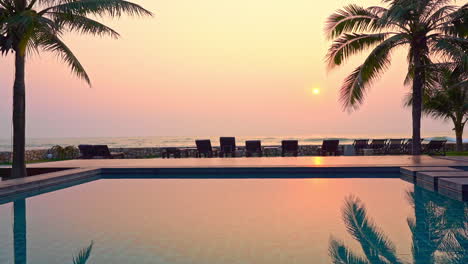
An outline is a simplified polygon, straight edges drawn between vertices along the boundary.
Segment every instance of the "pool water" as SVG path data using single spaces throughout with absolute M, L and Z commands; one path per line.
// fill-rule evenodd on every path
M 345 178 L 341 179 L 102 179 L 26 198 L 22 198 L 0 205 L 0 263 L 42 264 L 71 263 L 78 251 L 94 241 L 89 263 L 153 263 L 177 264 L 246 263 L 265 264 L 288 263 L 353 263 L 349 258 L 356 257 L 367 263 L 468 263 L 468 203 L 458 202 L 421 189 L 397 178 Z

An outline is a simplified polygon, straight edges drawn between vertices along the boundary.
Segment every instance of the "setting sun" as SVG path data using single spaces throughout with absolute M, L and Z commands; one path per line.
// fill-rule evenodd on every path
M 312 91 L 313 94 L 316 95 L 320 94 L 320 89 L 318 88 L 313 88 Z

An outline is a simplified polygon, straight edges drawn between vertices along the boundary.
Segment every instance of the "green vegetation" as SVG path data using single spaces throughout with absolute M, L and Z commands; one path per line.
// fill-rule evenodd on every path
M 115 38 L 120 37 L 117 32 L 93 19 L 105 16 L 120 17 L 124 14 L 138 16 L 149 16 L 153 14 L 139 5 L 123 0 L 0 0 L 0 52 L 4 55 L 14 52 L 15 60 L 15 75 L 13 89 L 13 154 L 12 177 L 26 177 L 25 156 L 25 111 L 26 99 L 25 71 L 26 57 L 32 53 L 38 53 L 42 51 L 52 52 L 64 61 L 78 77 L 90 84 L 90 78 L 81 63 L 69 48 L 62 40 L 64 34 L 70 32 L 82 34 L 90 34 L 96 36 L 109 36 Z
M 362 64 L 355 69 L 345 80 L 341 88 L 341 100 L 345 108 L 350 109 L 357 108 L 363 101 L 366 93 L 374 81 L 382 75 L 385 70 L 389 68 L 391 60 L 391 53 L 397 49 L 403 47 L 407 49 L 408 70 L 405 83 L 412 85 L 413 154 L 418 156 L 421 152 L 420 136 L 423 91 L 428 82 L 427 69 L 436 61 L 440 59 L 466 66 L 468 59 L 467 41 L 468 3 L 461 7 L 448 4 L 455 1 L 447 0 L 382 0 L 388 7 L 374 6 L 366 8 L 355 5 L 349 5 L 331 15 L 328 19 L 326 26 L 327 37 L 334 40 L 327 54 L 330 69 L 341 65 L 352 56 L 372 48 L 372 50 Z
M 446 153 L 446 156 L 468 156 L 468 151 L 450 151 Z
M 457 151 L 463 151 L 463 135 L 464 127 L 468 119 L 468 72 L 463 65 L 458 65 L 455 63 L 446 63 L 442 64 L 435 64 L 428 68 L 427 75 L 428 83 L 424 89 L 423 102 L 423 113 L 436 119 L 451 120 L 453 124 L 456 137 L 456 147 Z M 409 94 L 406 104 L 409 107 L 412 103 L 412 96 Z

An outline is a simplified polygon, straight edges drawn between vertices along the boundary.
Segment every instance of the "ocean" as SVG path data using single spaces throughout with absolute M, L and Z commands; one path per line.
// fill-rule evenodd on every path
M 186 147 L 195 146 L 195 139 L 210 139 L 213 146 L 219 145 L 219 136 L 199 136 L 195 137 L 191 136 L 155 136 L 153 137 L 94 137 L 72 138 L 31 138 L 27 139 L 26 149 L 45 149 L 50 148 L 55 145 L 59 145 L 63 146 L 85 144 L 104 144 L 110 147 Z M 348 136 L 319 136 L 303 135 L 301 136 L 238 136 L 236 139 L 238 145 L 243 145 L 246 140 L 261 140 L 263 145 L 281 145 L 281 140 L 290 139 L 295 139 L 299 140 L 299 144 L 306 145 L 320 145 L 323 139 L 339 139 L 341 144 L 352 144 L 354 139 L 365 138 L 408 138 L 411 136 L 394 135 L 362 136 L 358 135 Z M 0 151 L 11 151 L 12 147 L 12 139 L 0 139 Z M 439 135 L 432 135 L 424 137 L 426 141 L 435 138 L 444 138 L 451 142 L 455 142 L 454 137 Z M 463 141 L 468 143 L 468 140 Z

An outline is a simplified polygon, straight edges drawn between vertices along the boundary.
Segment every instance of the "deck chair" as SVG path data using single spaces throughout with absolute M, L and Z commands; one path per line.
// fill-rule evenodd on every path
M 264 156 L 263 155 L 263 153 L 260 140 L 249 140 L 245 142 L 246 146 L 246 157 L 251 157 L 255 154 L 260 157 Z
M 78 147 L 80 151 L 80 155 L 79 159 L 91 159 L 95 156 L 94 147 L 93 145 L 86 145 L 82 144 L 84 145 L 79 145 Z
M 339 144 L 339 140 L 323 140 L 322 145 L 321 147 L 317 149 L 318 155 L 321 156 L 325 156 L 332 155 L 336 156 L 340 154 L 339 149 L 338 151 Z
M 403 139 L 389 139 L 388 143 L 386 147 L 386 151 L 384 151 L 388 154 L 401 154 L 403 151 Z
M 220 148 L 219 157 L 225 157 L 229 155 L 232 157 L 235 157 L 236 155 L 236 148 L 235 137 L 220 137 Z
M 403 148 L 403 153 L 407 154 L 411 154 L 412 152 L 412 147 L 413 143 L 412 139 L 409 139 L 404 143 Z M 421 138 L 421 144 L 424 140 L 424 138 Z
M 445 156 L 446 155 L 446 151 L 445 147 L 447 140 L 432 140 L 422 149 L 422 153 L 432 155 L 437 155 L 437 154 Z
M 212 148 L 211 141 L 209 140 L 196 140 L 197 153 L 197 157 L 199 158 L 203 156 L 212 158 L 214 153 Z
M 110 151 L 107 145 L 93 145 L 95 154 L 94 158 L 102 158 L 109 159 L 120 158 L 124 158 L 124 153 L 122 152 L 110 152 Z
M 382 154 L 385 152 L 386 142 L 388 140 L 384 139 L 373 139 L 369 145 L 369 148 L 374 150 L 374 154 Z
M 290 154 L 293 156 L 298 156 L 298 151 L 299 147 L 298 144 L 298 140 L 283 140 L 282 143 L 282 155 L 283 157 L 289 154 Z
M 368 144 L 369 140 L 367 139 L 356 139 L 358 140 L 354 140 L 353 146 L 356 154 L 363 154 L 363 149 L 364 149 L 368 148 Z

